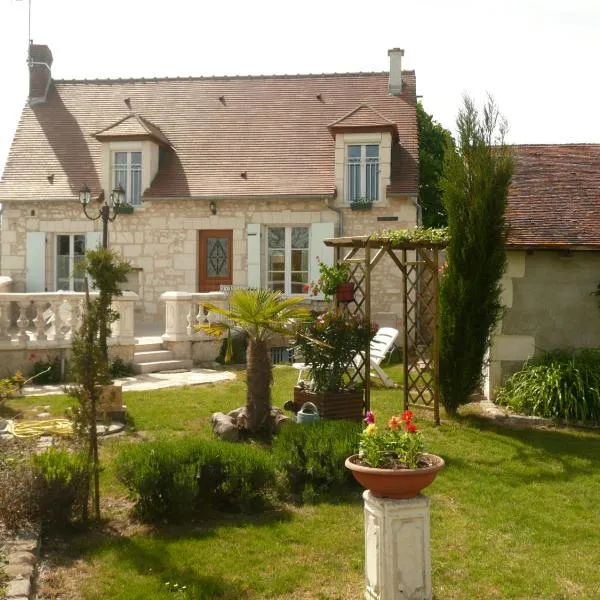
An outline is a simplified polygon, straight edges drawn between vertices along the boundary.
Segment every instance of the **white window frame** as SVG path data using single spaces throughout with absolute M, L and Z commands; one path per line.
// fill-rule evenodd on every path
M 127 159 L 125 168 L 126 170 L 126 179 L 127 183 L 126 188 L 126 202 L 135 207 L 139 207 L 142 205 L 143 185 L 143 153 L 141 149 L 121 148 L 111 149 L 110 159 L 111 163 L 111 191 L 117 186 L 116 173 L 116 154 L 119 153 L 126 154 Z M 139 200 L 135 203 L 132 202 L 131 194 L 132 184 L 132 175 L 133 171 L 132 166 L 132 154 L 137 152 L 140 156 L 139 169 Z
M 382 185 L 381 178 L 381 162 L 382 158 L 381 154 L 382 150 L 380 141 L 353 141 L 349 140 L 345 142 L 344 153 L 344 186 L 346 203 L 350 203 L 367 197 L 367 165 L 369 161 L 366 156 L 366 146 L 378 146 L 378 151 L 376 179 L 377 183 L 377 197 L 368 201 L 375 203 L 381 202 L 381 189 Z M 358 163 L 353 164 L 359 164 L 360 184 L 360 192 L 358 197 L 353 199 L 350 196 L 350 160 L 348 156 L 350 146 L 359 146 L 361 149 L 361 156 Z
M 64 236 L 69 237 L 69 284 L 68 289 L 63 291 L 75 291 L 75 283 L 76 279 L 73 275 L 75 254 L 74 253 L 75 243 L 74 236 L 82 236 L 84 239 L 84 256 L 87 249 L 86 233 L 56 233 L 55 235 L 53 259 L 54 263 L 54 289 L 57 291 L 62 288 L 58 288 L 58 251 L 59 237 Z M 82 282 L 83 284 L 83 278 L 78 278 Z
M 285 230 L 284 251 L 284 289 L 283 294 L 287 296 L 308 296 L 311 292 L 303 293 L 292 293 L 291 288 L 292 238 L 292 229 L 297 228 L 302 228 L 307 230 L 308 236 L 308 244 L 306 249 L 308 253 L 308 263 L 307 271 L 308 279 L 307 284 L 310 285 L 311 269 L 310 270 L 311 258 L 311 226 L 306 224 L 285 225 L 270 224 L 266 226 L 265 245 L 265 251 L 266 265 L 264 282 L 267 289 L 274 289 L 270 286 L 269 275 L 269 229 L 273 228 L 278 229 L 282 228 Z

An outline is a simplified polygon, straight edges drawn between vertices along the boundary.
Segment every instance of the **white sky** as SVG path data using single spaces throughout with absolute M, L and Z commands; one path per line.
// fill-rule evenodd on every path
M 388 70 L 388 48 L 404 47 L 404 68 L 417 70 L 417 89 L 427 111 L 451 131 L 464 92 L 481 102 L 488 91 L 493 94 L 510 127 L 508 142 L 522 143 L 600 142 L 600 120 L 597 115 L 600 87 L 597 62 L 600 55 L 600 1 L 591 0 L 303 0 L 299 2 L 255 0 L 32 0 L 32 39 L 50 46 L 54 56 L 53 77 L 74 78 L 343 72 Z M 0 62 L 2 82 L 0 97 L 0 171 L 2 170 L 27 93 L 27 44 L 28 0 L 0 0 Z

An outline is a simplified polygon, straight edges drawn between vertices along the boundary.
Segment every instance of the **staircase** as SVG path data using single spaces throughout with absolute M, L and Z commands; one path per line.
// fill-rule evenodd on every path
M 179 370 L 188 370 L 192 368 L 193 364 L 193 360 L 180 360 L 174 359 L 172 352 L 164 349 L 160 338 L 140 338 L 136 344 L 133 363 L 134 372 L 137 374 L 156 373 L 155 372 Z

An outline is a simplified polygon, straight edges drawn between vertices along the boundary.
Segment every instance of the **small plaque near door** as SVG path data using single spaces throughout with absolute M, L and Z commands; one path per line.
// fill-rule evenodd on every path
M 199 232 L 199 257 L 198 261 L 199 271 L 199 292 L 218 291 L 223 285 L 232 285 L 232 230 L 205 230 Z

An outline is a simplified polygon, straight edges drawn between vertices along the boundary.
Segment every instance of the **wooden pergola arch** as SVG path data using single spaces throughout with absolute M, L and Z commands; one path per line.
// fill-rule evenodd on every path
M 440 424 L 439 402 L 439 291 L 440 251 L 446 246 L 446 242 L 395 242 L 384 237 L 368 236 L 329 238 L 324 244 L 335 249 L 336 259 L 350 266 L 351 280 L 355 286 L 354 300 L 345 304 L 345 310 L 352 314 L 360 313 L 367 322 L 371 324 L 371 276 L 374 269 L 384 256 L 389 256 L 402 274 L 401 295 L 403 306 L 403 366 L 404 372 L 403 399 L 404 411 L 412 405 L 421 405 L 433 409 L 435 424 Z M 365 411 L 370 409 L 370 368 L 348 371 L 351 382 L 359 378 L 363 381 L 365 394 Z M 365 364 L 370 366 L 370 346 L 365 347 Z

